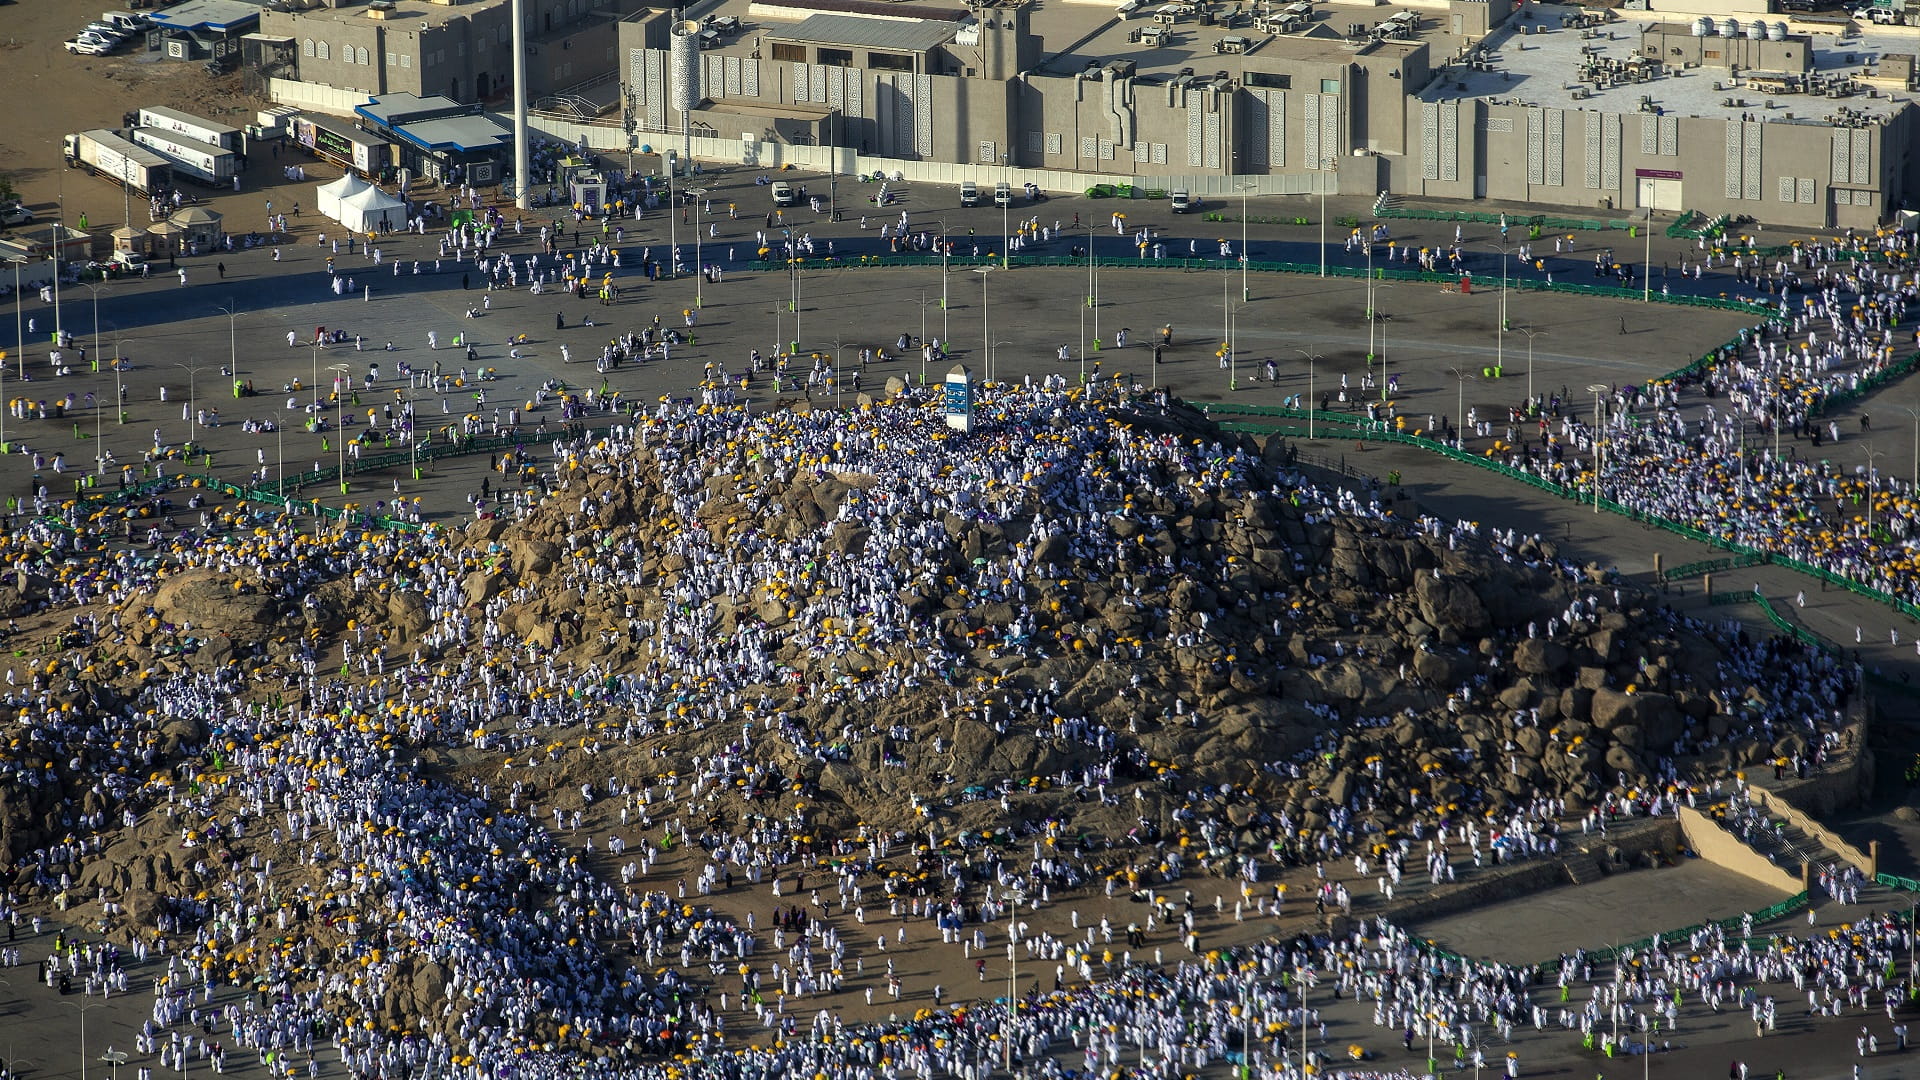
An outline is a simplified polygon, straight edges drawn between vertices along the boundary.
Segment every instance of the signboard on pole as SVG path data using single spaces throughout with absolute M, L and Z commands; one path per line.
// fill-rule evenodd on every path
M 944 386 L 943 412 L 946 425 L 954 430 L 970 434 L 973 426 L 973 395 L 969 370 L 963 365 L 956 365 L 946 374 Z

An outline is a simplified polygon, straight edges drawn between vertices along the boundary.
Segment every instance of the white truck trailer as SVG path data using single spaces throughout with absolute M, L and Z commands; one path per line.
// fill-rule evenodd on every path
M 176 174 L 209 185 L 228 186 L 238 171 L 237 157 L 233 152 L 212 144 L 202 143 L 174 133 L 142 127 L 131 132 L 133 141 L 170 161 Z
M 99 129 L 66 135 L 65 154 L 69 167 L 83 168 L 91 174 L 105 177 L 146 196 L 172 186 L 172 165 L 166 158 L 122 137 L 114 131 Z
M 243 150 L 239 128 L 215 123 L 185 112 L 165 107 L 143 107 L 136 112 L 136 126 L 155 129 L 201 143 L 210 144 L 229 151 L 237 152 Z

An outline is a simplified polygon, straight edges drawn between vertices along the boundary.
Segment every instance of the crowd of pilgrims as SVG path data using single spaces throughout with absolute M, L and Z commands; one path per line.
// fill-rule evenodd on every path
M 508 514 L 565 513 L 565 549 L 542 589 L 624 591 L 651 553 L 683 568 L 647 582 L 669 602 L 658 610 L 628 606 L 607 633 L 631 635 L 643 659 L 619 673 L 563 658 L 511 620 L 532 581 L 471 603 L 463 583 L 504 556 L 444 529 L 405 533 L 267 528 L 232 506 L 156 551 L 104 544 L 89 520 L 32 524 L 5 538 L 13 564 L 49 580 L 53 607 L 71 620 L 57 645 L 6 672 L 5 705 L 33 724 L 0 758 L 0 784 L 65 786 L 67 839 L 20 856 L 18 868 L 91 932 L 133 931 L 123 950 L 74 942 L 42 973 L 124 993 L 113 966 L 142 959 L 155 966 L 153 1020 L 141 1046 L 174 1062 L 244 1047 L 286 1074 L 314 1054 L 335 1054 L 357 1075 L 562 1076 L 986 1075 L 1009 1047 L 1039 1075 L 1181 1074 L 1250 1048 L 1266 1076 L 1297 1076 L 1301 1000 L 1333 989 L 1374 1000 L 1380 1027 L 1477 1051 L 1494 1032 L 1544 1021 L 1538 978 L 1517 968 L 1434 957 L 1385 920 L 1359 920 L 1348 934 L 1212 949 L 1194 928 L 1192 886 L 1201 867 L 1237 885 L 1236 919 L 1279 913 L 1278 869 L 1382 851 L 1345 813 L 1319 835 L 1262 851 L 1230 852 L 1179 770 L 1151 769 L 1125 730 L 1053 711 L 1057 688 L 1018 693 L 985 674 L 981 661 L 1017 650 L 1066 653 L 1074 637 L 1036 614 L 1042 589 L 1075 559 L 1099 573 L 1148 575 L 1162 583 L 1225 555 L 1194 547 L 1166 557 L 1122 537 L 1167 526 L 1132 502 L 1151 489 L 1183 513 L 1205 498 L 1264 497 L 1296 506 L 1309 523 L 1354 514 L 1380 534 L 1423 532 L 1516 558 L 1522 539 L 1465 523 L 1401 522 L 1367 489 L 1325 486 L 1289 467 L 1268 468 L 1237 445 L 1130 427 L 1117 389 L 1088 393 L 1050 381 L 1012 386 L 985 399 L 973 438 L 952 438 L 926 393 L 866 411 L 762 414 L 668 402 L 603 428 L 554 434 L 547 497 L 507 502 Z M 1175 813 L 1123 840 L 1141 851 L 1125 874 L 1054 823 L 1027 822 L 1009 848 L 964 833 L 917 852 L 938 825 L 816 836 L 803 782 L 770 765 L 766 747 L 842 763 L 861 739 L 897 745 L 926 734 L 859 721 L 860 705 L 922 688 L 947 716 L 1084 744 L 1092 762 L 1057 778 L 1103 803 L 1156 783 Z M 428 627 L 410 647 L 390 647 L 380 626 L 353 626 L 334 651 L 302 638 L 282 658 L 146 676 L 126 701 L 97 689 L 131 663 L 114 647 L 142 617 L 163 649 L 191 651 L 217 630 L 121 613 L 166 575 L 195 567 L 222 570 L 292 606 L 328 580 L 420 596 Z M 856 1024 L 807 1007 L 809 995 L 857 986 L 903 997 L 884 943 L 850 940 L 819 916 L 832 904 L 874 909 L 981 957 L 1019 950 L 1054 980 L 1008 1004 L 945 1005 L 916 985 L 891 1023 Z M 1762 688 L 1728 737 L 1799 732 L 1827 748 L 1852 681 L 1845 666 L 1790 646 L 1724 635 L 1720 690 Z M 670 731 L 727 730 L 725 748 L 670 776 L 585 783 L 567 802 L 615 801 L 642 839 L 601 839 L 618 872 L 594 873 L 595 839 L 575 849 L 581 814 L 504 777 Z M 165 817 L 177 857 L 220 886 L 159 898 L 148 925 L 129 927 L 121 898 L 85 875 L 112 830 Z M 1075 934 L 1023 933 L 1020 910 L 1104 877 L 1146 896 L 1179 945 L 1117 954 L 1106 919 Z M 1656 953 L 1659 976 L 1622 984 L 1619 999 L 1640 1004 L 1773 975 L 1764 946 L 1704 940 Z M 991 524 L 1036 514 L 1034 533 L 954 580 L 892 553 L 946 548 L 950 515 Z M 729 630 L 700 615 L 719 600 L 776 601 L 793 612 L 778 637 L 824 659 L 851 651 L 916 658 L 868 672 L 817 664 L 806 675 L 775 660 L 775 634 L 748 620 Z M 958 589 L 1014 612 L 1003 626 L 919 618 L 900 597 L 916 589 Z M 756 525 L 798 511 L 796 480 L 864 475 L 817 527 L 786 533 Z M 426 774 L 417 755 L 437 746 L 503 755 L 502 781 L 449 784 Z M 718 916 L 704 897 L 738 879 L 787 897 L 765 927 Z M 616 479 L 658 490 L 653 548 L 609 523 Z M 1520 855 L 1546 852 L 1559 807 L 1537 799 L 1507 823 Z M 1655 787 L 1609 804 L 1616 812 L 1664 813 L 1693 792 L 1669 765 Z M 792 793 L 733 826 L 706 814 L 720 788 Z M 692 893 L 646 876 L 662 853 L 694 844 L 707 856 Z M 1889 926 L 1830 943 L 1855 971 L 1876 971 Z M 730 479 L 746 526 L 729 532 L 703 516 L 718 480 Z M 784 710 L 802 698 L 842 708 L 849 722 L 809 728 Z M 1110 633 L 1087 644 L 1114 662 L 1145 658 L 1146 642 Z M 183 720 L 205 725 L 184 759 L 168 755 Z M 1012 778 L 985 778 L 981 795 L 1015 808 Z M 1256 767 L 1295 775 L 1322 744 Z M 1552 1022 L 1592 1028 L 1597 1006 L 1554 1011 Z M 785 1036 L 773 1047 L 726 1038 L 729 1026 Z M 1387 855 L 1393 865 L 1421 859 L 1417 830 Z M 828 547 L 842 525 L 871 531 L 866 545 Z M 422 1014 L 393 1024 L 389 999 L 407 993 Z M 245 983 L 257 993 L 216 1005 L 212 987 Z M 1422 816 L 1443 843 L 1468 825 Z M 1563 616 L 1591 620 L 1605 601 L 1591 595 Z M 881 877 L 889 855 L 923 873 Z M 1451 693 L 1486 708 L 1474 679 Z M 1576 956 L 1559 977 L 1592 978 Z
M 1591 497 L 1600 446 L 1600 494 L 1629 510 L 1665 519 L 1739 545 L 1800 562 L 1912 601 L 1920 600 L 1920 568 L 1910 547 L 1920 515 L 1920 490 L 1883 461 L 1848 467 L 1834 460 L 1836 442 L 1872 439 L 1872 417 L 1842 415 L 1843 404 L 1902 370 L 1920 344 L 1909 310 L 1920 291 L 1910 265 L 1915 234 L 1889 229 L 1793 246 L 1787 255 L 1742 254 L 1743 241 L 1707 246 L 1681 272 L 1715 266 L 1733 273 L 1737 298 L 1765 304 L 1772 312 L 1706 361 L 1665 379 L 1614 383 L 1599 401 L 1561 389 L 1504 409 L 1469 409 L 1462 418 L 1428 418 L 1425 427 L 1387 404 L 1367 404 L 1370 420 L 1431 435 Z M 1344 380 L 1339 400 L 1350 401 Z

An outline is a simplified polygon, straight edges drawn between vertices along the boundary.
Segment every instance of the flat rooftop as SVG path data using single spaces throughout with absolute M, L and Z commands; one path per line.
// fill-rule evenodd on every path
M 1594 37 L 1584 37 L 1579 29 L 1561 26 L 1562 20 L 1590 9 L 1537 3 L 1532 34 L 1523 33 L 1524 22 L 1514 17 L 1487 36 L 1478 51 L 1486 64 L 1439 66 L 1457 55 L 1458 47 L 1431 55 L 1436 75 L 1419 96 L 1426 101 L 1481 98 L 1492 103 L 1623 113 L 1642 111 L 1644 97 L 1662 114 L 1731 119 L 1746 116 L 1759 121 L 1820 123 L 1842 119 L 1842 110 L 1885 118 L 1912 95 L 1879 87 L 1877 97 L 1864 92 L 1838 98 L 1812 94 L 1769 95 L 1732 84 L 1733 75 L 1725 67 L 1663 68 L 1658 78 L 1600 88 L 1579 79 L 1581 64 L 1589 55 L 1623 61 L 1635 57 L 1643 28 L 1669 22 L 1650 15 L 1641 19 L 1621 18 L 1604 25 Z M 1855 24 L 1859 31 L 1843 38 L 1836 34 L 1811 34 L 1814 73 L 1862 75 L 1885 54 L 1916 52 L 1916 38 L 1910 33 Z
M 1042 59 L 1034 73 L 1067 76 L 1119 58 L 1134 61 L 1137 77 L 1170 77 L 1189 67 L 1202 77 L 1222 70 L 1237 78 L 1250 59 L 1266 60 L 1279 53 L 1295 59 L 1337 61 L 1357 55 L 1360 49 L 1344 40 L 1350 24 L 1380 24 L 1401 12 L 1402 8 L 1315 3 L 1310 34 L 1271 35 L 1252 28 L 1252 0 L 1217 0 L 1211 3 L 1190 3 L 1197 13 L 1182 17 L 1158 47 L 1129 41 L 1130 33 L 1157 26 L 1151 17 L 1162 3 L 1144 3 L 1125 20 L 1119 17 L 1117 0 L 1050 0 L 1031 6 L 1031 26 L 1042 42 Z M 783 18 L 772 5 L 748 0 L 721 0 L 699 8 L 700 15 L 736 16 L 741 22 L 740 32 L 728 35 L 713 52 L 745 56 L 773 39 L 836 44 L 820 31 L 830 26 L 868 25 L 847 45 L 923 49 L 953 36 L 957 23 L 871 18 L 790 8 L 794 18 Z M 1411 49 L 1426 41 L 1436 57 L 1452 52 L 1449 35 L 1442 31 L 1443 18 L 1422 10 L 1421 28 L 1413 39 L 1380 41 L 1372 49 Z M 1215 43 L 1231 35 L 1249 40 L 1245 54 L 1215 53 Z M 966 14 L 964 4 L 920 0 L 913 6 Z M 1201 10 L 1212 12 L 1213 24 L 1201 24 L 1196 14 Z

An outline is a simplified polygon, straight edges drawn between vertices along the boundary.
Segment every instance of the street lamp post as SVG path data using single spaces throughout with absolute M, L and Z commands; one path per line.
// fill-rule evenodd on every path
M 96 460 L 96 475 L 104 476 L 107 459 L 103 447 L 101 420 L 102 397 L 101 388 L 96 385 L 93 392 L 94 406 L 92 410 L 94 415 L 94 444 L 93 448 Z
M 1651 275 L 1650 271 L 1652 226 L 1654 208 L 1649 206 L 1646 212 L 1646 218 L 1643 229 L 1645 236 L 1645 254 L 1643 264 L 1643 303 L 1650 303 Z
M 989 382 L 993 382 L 990 327 L 989 318 L 990 314 L 987 278 L 997 267 L 988 266 L 974 268 L 974 272 L 979 274 L 982 286 L 983 358 L 988 364 L 987 378 Z
M 1309 421 L 1309 441 L 1313 440 L 1315 436 L 1314 389 L 1315 367 L 1321 356 L 1317 351 L 1317 344 L 1312 344 L 1306 349 L 1295 349 L 1309 361 L 1309 391 L 1306 403 L 1306 409 Z
M 702 245 L 704 202 L 707 190 L 703 188 L 688 188 L 685 193 L 693 198 L 695 209 L 695 232 L 696 262 L 695 266 L 696 282 L 695 309 L 703 307 L 704 265 L 702 259 Z
M 1375 338 L 1377 329 L 1379 337 L 1379 379 L 1382 400 L 1385 400 L 1385 333 L 1376 305 L 1377 293 L 1395 287 L 1391 285 L 1375 285 L 1371 264 L 1372 241 L 1370 233 L 1367 240 L 1369 255 L 1367 313 L 1369 329 L 1368 367 L 1370 375 L 1376 359 Z
M 198 424 L 197 401 L 197 374 L 209 366 L 196 361 L 188 363 L 176 363 L 172 365 L 187 371 L 189 378 L 189 403 L 188 412 L 189 434 L 188 442 L 192 442 L 197 433 Z
M 60 1000 L 57 1004 L 77 1009 L 80 1016 L 79 1039 L 79 1047 L 81 1067 L 80 1072 L 81 1080 L 85 1080 L 87 1065 L 85 1041 L 86 1021 L 86 1013 L 94 1009 L 106 1007 L 106 1002 L 84 1003 Z
M 318 372 L 317 353 L 322 344 L 321 336 L 316 334 L 310 345 L 310 357 L 312 361 L 312 387 L 314 415 L 318 416 L 319 401 L 318 394 Z
M 1866 456 L 1868 464 L 1865 480 L 1866 489 L 1864 499 L 1866 510 L 1866 538 L 1871 542 L 1874 504 L 1874 494 L 1877 478 L 1876 462 L 1878 458 L 1885 455 L 1885 450 L 1876 448 L 1870 444 L 1865 444 L 1861 452 Z
M 98 1060 L 111 1066 L 111 1080 L 117 1080 L 117 1069 L 129 1059 L 129 1055 L 124 1051 L 115 1050 L 110 1045 L 108 1050 L 102 1054 Z
M 1246 306 L 1247 302 L 1243 301 L 1233 307 L 1230 313 L 1229 330 L 1227 341 L 1229 364 L 1229 391 L 1237 391 L 1237 318 L 1239 310 Z
M 342 495 L 349 493 L 349 485 L 344 465 L 344 452 L 346 430 L 344 426 L 344 404 L 345 400 L 344 385 L 349 365 L 345 363 L 329 365 L 329 370 L 335 372 L 335 378 L 333 382 L 333 393 L 336 403 L 336 417 L 335 440 L 338 464 L 337 473 Z M 345 527 L 344 507 L 343 505 L 343 531 Z
M 920 298 L 917 302 L 920 312 L 920 334 L 918 339 L 921 355 L 921 386 L 926 385 L 928 346 L 925 336 L 926 326 L 926 312 L 928 304 L 933 302 L 926 294 L 923 288 Z
M 940 307 L 943 312 L 942 333 L 942 343 L 950 348 L 951 343 L 948 295 L 948 271 L 949 249 L 946 223 L 943 219 L 935 222 L 939 229 L 936 239 L 941 261 L 941 281 L 942 285 Z M 924 360 L 923 362 L 922 384 L 925 384 Z
M 116 390 L 115 409 L 117 424 L 126 424 L 125 395 L 123 379 L 125 355 L 124 350 L 124 343 L 118 332 L 118 328 L 108 324 L 115 332 L 115 354 L 112 361 L 112 366 L 116 379 Z
M 228 373 L 229 378 L 238 378 L 239 370 L 237 366 L 237 339 L 235 333 L 235 322 L 239 316 L 244 313 L 230 307 L 218 306 L 215 309 L 226 316 L 229 322 L 230 342 L 230 361 Z
M 1510 249 L 1505 243 L 1497 245 L 1501 253 L 1501 289 L 1499 301 L 1498 322 L 1496 330 L 1496 372 L 1503 372 L 1504 362 L 1504 339 L 1508 324 L 1507 310 L 1509 257 Z
M 275 425 L 276 443 L 276 493 L 281 500 L 283 511 L 286 506 L 286 496 L 284 478 L 284 429 L 289 416 L 287 411 L 283 406 L 279 411 L 282 420 Z
M 1457 395 L 1455 419 L 1456 429 L 1459 433 L 1459 440 L 1464 446 L 1466 419 L 1464 415 L 1464 388 L 1465 382 L 1475 379 L 1473 375 L 1458 367 L 1449 367 L 1448 372 L 1456 377 L 1457 383 Z
M 1008 200 L 1001 205 L 1002 215 L 1002 269 L 1010 269 L 1010 242 L 1009 213 L 1011 202 L 1011 188 L 1006 167 L 1003 164 L 1003 178 L 1002 183 L 1008 192 Z
M 83 282 L 79 283 L 90 293 L 93 325 L 93 346 L 96 359 L 99 353 L 99 335 L 98 296 L 101 291 L 107 290 L 107 286 L 102 283 Z
M 1537 336 L 1548 335 L 1550 331 L 1533 329 L 1531 325 L 1519 329 L 1528 339 L 1527 399 L 1530 407 L 1534 400 L 1534 341 Z
M 1320 260 L 1319 276 L 1324 279 L 1327 275 L 1326 199 L 1327 195 L 1327 181 L 1326 172 L 1332 169 L 1335 163 L 1334 158 L 1323 158 L 1319 165 L 1321 172 L 1318 185 L 1320 190 L 1319 232 Z
M 1608 384 L 1594 383 L 1587 388 L 1595 397 L 1595 458 L 1593 512 L 1599 514 L 1602 486 L 1601 481 L 1604 462 L 1605 430 L 1604 395 L 1610 392 L 1611 388 Z
M 24 380 L 25 372 L 25 349 L 23 317 L 22 313 L 21 268 L 28 260 L 23 256 L 8 260 L 13 263 L 16 325 L 15 350 L 18 355 L 20 375 Z
M 1248 269 L 1249 255 L 1248 251 L 1249 193 L 1258 185 L 1250 181 L 1235 184 L 1241 195 L 1242 207 L 1242 241 L 1240 249 L 1240 257 L 1242 273 L 1242 303 L 1250 300 Z

